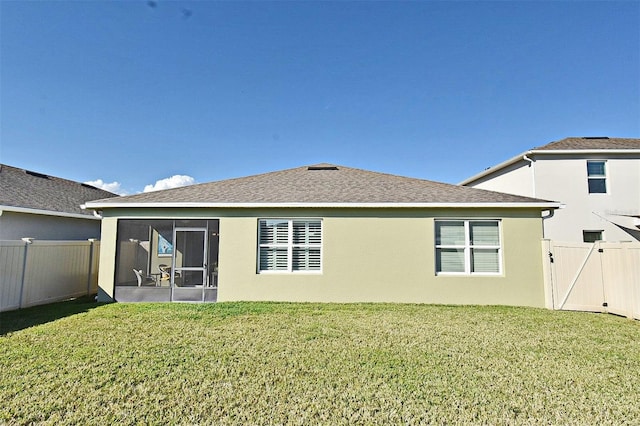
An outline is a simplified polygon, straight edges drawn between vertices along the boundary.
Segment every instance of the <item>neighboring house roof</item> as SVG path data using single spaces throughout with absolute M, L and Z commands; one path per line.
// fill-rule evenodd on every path
M 548 144 L 528 150 L 497 165 L 489 168 L 460 182 L 460 185 L 467 185 L 503 169 L 517 162 L 527 160 L 525 157 L 534 155 L 567 154 L 604 154 L 629 154 L 640 155 L 640 139 L 628 138 L 588 137 L 570 137 L 561 140 L 552 142 Z
M 88 201 L 113 197 L 118 195 L 89 185 L 51 176 L 6 165 L 0 163 L 0 210 L 70 217 L 94 218 L 93 212 L 82 209 L 81 205 Z
M 532 149 L 533 151 L 542 150 L 548 151 L 551 150 L 590 150 L 640 150 L 640 139 L 626 138 L 591 137 L 590 137 L 570 137 L 558 141 L 552 142 L 546 145 Z
M 399 176 L 328 164 L 318 164 L 251 176 L 214 182 L 91 202 L 86 204 L 87 208 L 101 209 L 119 207 L 326 207 L 435 207 L 456 206 L 479 207 L 492 206 L 556 208 L 560 204 L 537 199 L 418 179 Z

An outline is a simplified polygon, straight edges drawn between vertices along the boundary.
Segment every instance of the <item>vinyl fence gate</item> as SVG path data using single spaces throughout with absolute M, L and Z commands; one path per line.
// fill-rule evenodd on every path
M 605 242 L 585 243 L 559 242 L 551 240 L 542 240 L 543 247 L 546 301 L 547 307 L 558 310 L 568 310 L 602 312 L 640 319 L 640 244 L 633 242 Z

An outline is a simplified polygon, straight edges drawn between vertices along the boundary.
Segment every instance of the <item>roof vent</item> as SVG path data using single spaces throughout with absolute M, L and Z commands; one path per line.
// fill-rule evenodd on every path
M 338 170 L 338 167 L 329 165 L 319 165 L 315 166 L 309 166 L 308 169 L 309 171 L 328 170 Z
M 99 188 L 97 188 L 93 186 L 86 183 L 81 183 L 81 186 L 92 189 L 93 189 L 95 190 Z
M 609 139 L 609 137 L 603 136 L 598 136 L 594 137 L 583 137 L 582 139 L 590 140 L 593 139 Z
M 25 173 L 32 176 L 45 179 L 49 179 L 49 177 L 48 175 L 35 172 L 27 170 L 25 170 Z

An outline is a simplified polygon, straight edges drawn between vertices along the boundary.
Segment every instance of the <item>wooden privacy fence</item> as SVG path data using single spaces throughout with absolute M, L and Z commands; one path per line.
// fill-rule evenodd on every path
M 632 242 L 611 242 L 579 243 L 558 242 L 550 240 L 543 240 L 543 245 L 546 304 L 548 308 L 560 310 L 570 310 L 604 312 L 640 319 L 640 243 Z
M 18 241 L 0 241 L 0 312 L 53 302 L 97 292 L 97 277 L 99 254 L 99 242 L 94 240 L 82 241 L 40 241 L 29 239 Z

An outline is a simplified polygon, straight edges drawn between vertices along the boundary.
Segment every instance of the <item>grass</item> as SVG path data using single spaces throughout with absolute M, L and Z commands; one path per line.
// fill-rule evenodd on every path
M 640 323 L 615 316 L 524 308 L 365 304 L 361 305 L 252 303 L 188 304 L 122 304 L 102 305 L 81 301 L 0 314 L 0 424 L 401 424 L 640 424 Z

